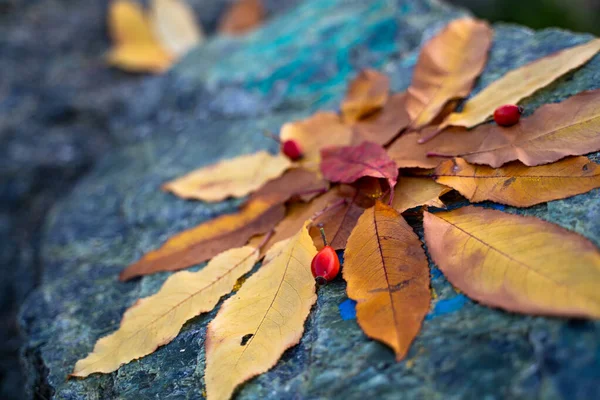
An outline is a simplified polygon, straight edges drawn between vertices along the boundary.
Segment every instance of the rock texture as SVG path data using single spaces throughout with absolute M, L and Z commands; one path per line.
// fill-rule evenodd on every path
M 164 78 L 130 78 L 118 87 L 122 95 L 110 97 L 115 103 L 104 119 L 111 137 L 118 142 L 95 166 L 50 212 L 40 238 L 43 247 L 39 258 L 41 286 L 25 301 L 19 320 L 25 337 L 22 352 L 30 398 L 37 391 L 43 398 L 72 399 L 195 399 L 204 396 L 204 334 L 215 312 L 190 320 L 175 341 L 109 375 L 95 375 L 83 380 L 65 380 L 77 359 L 86 356 L 97 339 L 116 329 L 124 310 L 138 298 L 155 292 L 169 274 L 159 274 L 128 283 L 117 282 L 117 275 L 124 267 L 177 232 L 238 207 L 239 200 L 212 204 L 180 200 L 159 190 L 160 184 L 189 170 L 225 158 L 266 148 L 275 151 L 276 145 L 262 135 L 263 129 L 277 131 L 284 122 L 306 116 L 316 109 L 336 109 L 348 82 L 358 70 L 369 65 L 388 73 L 395 91 L 407 88 L 420 45 L 446 23 L 464 13 L 433 0 L 307 0 L 294 5 L 287 1 L 261 30 L 240 39 L 215 38 L 192 52 Z M 396 363 L 390 349 L 366 338 L 358 327 L 341 279 L 321 289 L 301 343 L 287 352 L 274 369 L 242 386 L 236 396 L 240 399 L 345 398 L 472 399 L 537 398 L 587 399 L 600 397 L 600 323 L 515 315 L 479 306 L 455 291 L 432 264 L 433 308 L 406 361 Z M 475 92 L 515 67 L 560 49 L 582 43 L 591 37 L 552 29 L 537 32 L 501 24 L 496 29 L 490 60 Z M 526 209 L 500 207 L 508 212 L 537 216 L 583 234 L 600 247 L 600 189 L 587 194 Z M 600 55 L 590 63 L 535 94 L 524 103 L 527 113 L 546 103 L 559 101 L 579 92 L 600 87 Z M 77 90 L 68 103 L 79 110 L 97 97 Z M 81 128 L 80 137 L 107 131 L 90 122 Z M 103 93 L 102 84 L 91 93 Z M 48 136 L 30 136 L 38 141 Z

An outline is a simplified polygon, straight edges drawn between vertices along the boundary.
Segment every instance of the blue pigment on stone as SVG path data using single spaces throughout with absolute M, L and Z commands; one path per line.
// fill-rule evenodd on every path
M 338 306 L 341 318 L 344 320 L 347 320 L 356 319 L 356 306 L 357 302 L 351 299 L 348 299 L 344 301 Z

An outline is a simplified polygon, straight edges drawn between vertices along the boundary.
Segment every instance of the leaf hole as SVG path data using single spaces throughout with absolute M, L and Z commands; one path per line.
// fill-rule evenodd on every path
M 245 335 L 244 335 L 241 340 L 241 346 L 245 346 L 248 342 L 254 335 L 250 333 Z

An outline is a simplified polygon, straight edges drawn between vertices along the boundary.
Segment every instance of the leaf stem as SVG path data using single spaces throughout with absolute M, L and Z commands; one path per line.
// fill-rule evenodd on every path
M 453 158 L 456 156 L 452 155 L 445 154 L 434 152 L 427 152 L 426 155 L 428 157 L 434 157 L 449 158 Z
M 256 249 L 258 251 L 262 250 L 262 248 L 269 240 L 273 235 L 275 231 L 275 229 L 271 229 L 265 236 L 258 245 Z
M 323 209 L 322 210 L 315 213 L 311 218 L 313 222 L 320 217 L 325 213 L 340 206 L 344 204 L 346 204 L 346 199 L 340 199 L 340 200 L 334 203 L 327 206 Z
M 281 143 L 281 139 L 277 136 L 271 132 L 266 130 L 264 132 L 263 130 L 263 135 L 266 137 L 270 138 L 274 140 L 278 143 Z

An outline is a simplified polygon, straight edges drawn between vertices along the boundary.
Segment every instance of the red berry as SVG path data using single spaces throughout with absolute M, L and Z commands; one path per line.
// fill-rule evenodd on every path
M 510 126 L 514 125 L 519 122 L 520 117 L 522 112 L 522 108 L 516 105 L 504 105 L 497 108 L 494 112 L 494 119 L 497 124 L 501 126 Z
M 323 228 L 321 228 L 321 234 L 325 245 L 314 257 L 311 264 L 311 271 L 318 285 L 323 285 L 332 280 L 338 275 L 340 267 L 340 262 L 337 254 L 333 248 L 327 244 Z
M 281 145 L 281 149 L 284 154 L 289 158 L 294 161 L 298 160 L 299 159 L 303 156 L 301 147 L 300 146 L 295 140 L 285 140 Z

